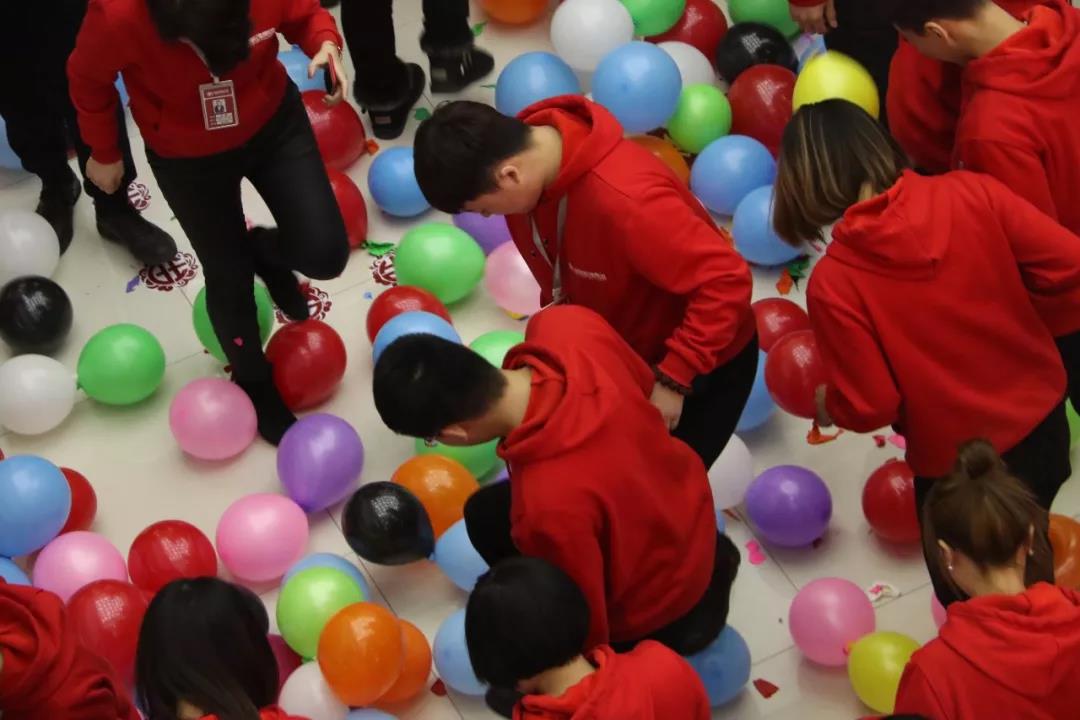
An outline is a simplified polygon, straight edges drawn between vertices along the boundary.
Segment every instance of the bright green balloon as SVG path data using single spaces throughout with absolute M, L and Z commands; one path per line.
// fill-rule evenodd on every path
M 756 22 L 772 26 L 782 33 L 786 37 L 791 37 L 799 33 L 800 29 L 791 16 L 788 0 L 729 0 L 729 10 L 735 23 Z
M 208 315 L 206 300 L 206 290 L 204 286 L 197 295 L 193 305 L 193 323 L 197 337 L 206 350 L 215 358 L 224 364 L 228 362 L 220 343 L 215 333 Z M 256 282 L 254 288 L 258 323 L 261 341 L 265 344 L 271 333 L 274 321 L 274 310 L 272 301 L 267 288 L 260 283 Z
M 1071 440 L 1070 447 L 1075 446 L 1080 440 L 1080 416 L 1070 401 L 1066 401 L 1067 416 Z
M 339 611 L 349 605 L 366 600 L 357 582 L 342 570 L 329 567 L 312 567 L 296 574 L 283 585 L 277 601 L 276 618 L 280 633 L 290 647 L 303 657 L 315 657 L 320 635 L 329 620 Z
M 682 90 L 675 113 L 668 122 L 667 129 L 672 139 L 679 148 L 688 153 L 697 154 L 713 141 L 729 133 L 732 125 L 732 111 L 728 100 L 717 87 L 705 84 L 688 85 Z
M 453 459 L 465 466 L 474 477 L 478 479 L 486 475 L 494 468 L 498 461 L 496 450 L 498 443 L 498 438 L 478 445 L 468 446 L 453 446 L 436 443 L 434 447 L 429 447 L 423 439 L 417 439 L 415 445 L 417 456 L 436 454 Z
M 472 237 L 462 230 L 448 223 L 429 223 L 410 230 L 404 235 L 395 253 L 394 264 L 398 285 L 415 286 L 428 290 L 445 304 L 451 304 L 464 298 L 472 292 L 483 276 L 485 264 L 484 252 Z
M 640 36 L 649 36 L 661 34 L 672 28 L 684 14 L 686 0 L 621 0 L 623 4 L 629 11 L 634 23 L 635 35 Z
M 142 401 L 154 393 L 161 383 L 164 376 L 166 363 L 165 353 L 155 336 L 142 327 L 131 324 L 116 324 L 102 329 L 91 338 L 83 348 L 78 359 L 77 372 L 79 385 L 89 397 L 106 404 L 115 405 L 128 405 Z
M 478 353 L 494 366 L 501 368 L 505 356 L 511 348 L 523 342 L 526 338 L 522 333 L 514 331 L 492 331 L 478 337 L 468 346 L 474 351 Z

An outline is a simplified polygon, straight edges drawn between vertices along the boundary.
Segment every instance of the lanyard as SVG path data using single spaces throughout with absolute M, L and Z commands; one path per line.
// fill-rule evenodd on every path
M 199 59 L 206 67 L 214 83 L 219 83 L 220 79 L 210 70 L 209 64 L 204 54 L 196 44 L 186 38 L 181 38 L 180 42 L 188 45 L 192 49 Z
M 533 238 L 536 249 L 552 269 L 553 274 L 552 289 L 553 304 L 559 304 L 562 299 L 562 275 L 559 257 L 561 251 L 567 211 L 567 197 L 563 196 L 559 203 L 557 214 L 557 225 L 554 246 L 554 256 L 550 255 L 541 236 L 535 213 L 530 215 L 533 231 Z

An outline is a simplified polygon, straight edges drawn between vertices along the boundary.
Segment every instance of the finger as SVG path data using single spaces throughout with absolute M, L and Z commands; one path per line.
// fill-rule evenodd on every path
M 308 71 L 308 75 L 309 79 L 314 77 L 315 74 L 322 65 L 316 61 L 318 60 L 312 60 L 309 64 Z
M 832 28 L 838 27 L 838 25 L 834 0 L 828 0 L 826 4 L 825 14 L 828 25 Z

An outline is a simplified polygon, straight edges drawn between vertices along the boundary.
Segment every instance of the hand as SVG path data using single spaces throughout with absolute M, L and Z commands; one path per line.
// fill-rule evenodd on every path
M 661 413 L 667 425 L 669 430 L 674 430 L 679 423 L 685 399 L 683 395 L 657 382 L 652 390 L 650 401 Z
M 337 46 L 332 41 L 325 41 L 309 64 L 308 73 L 309 78 L 313 78 L 319 68 L 328 67 L 327 72 L 331 72 L 328 66 L 333 67 L 333 75 L 336 75 L 337 84 L 333 89 L 333 93 L 324 96 L 323 101 L 328 106 L 333 106 L 341 102 L 344 97 L 344 89 L 347 84 L 347 79 Z
M 826 408 L 826 403 L 827 387 L 823 383 L 816 388 L 815 393 L 816 412 L 817 412 L 816 422 L 819 427 L 832 427 L 834 423 Z
M 100 190 L 107 194 L 114 194 L 120 187 L 124 173 L 124 166 L 122 160 L 109 164 L 103 164 L 91 157 L 87 162 L 86 175 Z
M 804 32 L 814 34 L 824 34 L 838 26 L 836 15 L 834 0 L 827 0 L 821 4 L 807 7 L 803 6 L 791 5 L 790 9 L 792 18 Z

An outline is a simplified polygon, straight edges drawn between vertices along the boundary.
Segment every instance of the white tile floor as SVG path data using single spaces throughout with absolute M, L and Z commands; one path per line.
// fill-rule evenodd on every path
M 164 346 L 169 364 L 164 385 L 153 398 L 135 407 L 116 409 L 83 400 L 64 424 L 49 434 L 32 438 L 0 433 L 0 445 L 7 454 L 32 453 L 84 472 L 98 492 L 99 508 L 95 527 L 125 552 L 139 530 L 160 519 L 179 518 L 192 522 L 212 538 L 220 514 L 231 501 L 247 493 L 278 490 L 273 448 L 259 441 L 238 459 L 222 464 L 196 462 L 180 453 L 167 428 L 167 407 L 173 393 L 193 378 L 222 374 L 222 368 L 202 350 L 191 328 L 191 303 L 202 284 L 201 274 L 188 278 L 182 263 L 166 272 L 157 270 L 127 293 L 128 284 L 141 271 L 123 251 L 101 240 L 94 229 L 92 208 L 85 199 L 77 207 L 76 238 L 55 276 L 75 304 L 75 326 L 58 359 L 72 368 L 85 339 L 108 323 L 135 322 L 151 330 Z M 746 524 L 729 518 L 729 532 L 745 556 L 735 589 L 730 621 L 747 639 L 754 663 L 751 679 L 765 679 L 779 689 L 768 698 L 750 685 L 736 701 L 715 713 L 715 718 L 853 718 L 870 713 L 853 695 L 843 670 L 824 670 L 802 660 L 786 628 L 787 607 L 798 589 L 814 578 L 840 575 L 866 588 L 880 580 L 892 584 L 902 595 L 879 606 L 877 627 L 904 632 L 923 642 L 933 637 L 928 579 L 917 552 L 898 552 L 875 541 L 863 517 L 860 504 L 861 487 L 871 470 L 900 451 L 889 445 L 879 449 L 870 437 L 846 433 L 829 445 L 808 446 L 805 422 L 779 413 L 763 428 L 745 436 L 758 471 L 783 462 L 804 465 L 820 473 L 833 492 L 834 512 L 828 535 L 817 548 L 792 551 L 767 548 L 764 563 L 750 564 L 744 547 L 754 536 Z M 372 298 L 386 287 L 373 277 L 373 258 L 357 250 L 341 278 L 318 283 L 327 320 L 343 337 L 350 353 L 349 369 L 335 397 L 319 410 L 343 416 L 359 430 L 367 448 L 365 480 L 385 480 L 411 454 L 413 442 L 388 433 L 373 410 L 370 393 L 370 349 L 363 322 Z M 364 567 L 383 602 L 433 637 L 441 621 L 464 603 L 464 597 L 432 563 L 395 568 Z M 522 51 L 550 48 L 546 21 L 520 30 L 487 25 L 478 42 L 495 54 L 500 68 Z M 482 289 L 452 309 L 456 325 L 467 342 L 485 331 L 522 327 L 494 306 Z M 426 693 L 398 713 L 402 719 L 493 718 L 476 699 Z M 191 252 L 142 159 L 142 143 L 136 135 L 132 140 L 149 203 L 143 213 L 175 235 L 183 252 Z M 355 560 L 338 527 L 340 507 L 312 515 L 310 551 L 336 552 Z M 420 0 L 397 1 L 398 51 L 407 59 L 423 62 L 418 41 Z M 35 206 L 37 180 L 22 173 L 0 171 L 0 209 Z M 370 240 L 394 243 L 412 223 L 387 219 L 369 203 Z M 1080 515 L 1080 483 L 1073 481 L 1061 492 L 1056 510 L 1069 515 Z M 755 270 L 755 299 L 776 295 L 777 272 Z M 250 187 L 245 189 L 249 217 L 269 223 L 269 213 Z M 368 157 L 348 172 L 365 192 Z M 475 85 L 465 96 L 492 103 L 493 90 Z M 276 588 L 259 588 L 272 614 Z M 417 122 L 411 120 L 405 136 L 395 144 L 408 144 Z M 431 212 L 416 222 L 445 219 Z M 482 10 L 474 9 L 473 22 L 483 22 Z M 788 297 L 803 302 L 798 288 Z M 0 346 L 0 362 L 9 351 Z

